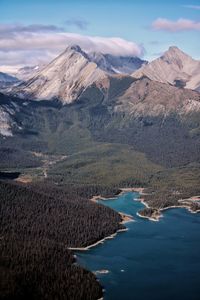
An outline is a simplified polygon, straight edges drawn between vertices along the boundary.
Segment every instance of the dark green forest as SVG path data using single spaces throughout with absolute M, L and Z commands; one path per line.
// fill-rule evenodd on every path
M 71 186 L 65 187 L 65 189 L 40 184 L 37 186 L 25 187 L 17 184 L 0 181 L 0 217 L 1 229 L 0 256 L 1 266 L 0 264 L 1 299 L 91 299 L 91 300 L 100 298 L 102 294 L 101 288 L 94 275 L 78 266 L 76 264 L 73 254 L 67 247 L 84 247 L 93 243 L 109 235 L 123 227 L 119 214 L 106 207 L 87 200 L 89 193 L 95 192 L 95 188 L 88 190 L 79 188 L 78 190 Z

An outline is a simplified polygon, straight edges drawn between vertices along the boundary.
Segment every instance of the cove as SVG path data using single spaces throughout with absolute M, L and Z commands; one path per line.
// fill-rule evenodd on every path
M 144 206 L 140 201 L 134 201 L 139 198 L 139 193 L 129 192 L 117 196 L 118 199 L 100 200 L 99 203 L 106 205 L 118 211 L 133 215 L 134 221 L 125 224 L 128 229 L 128 231 L 119 234 L 114 238 L 87 251 L 77 253 L 77 259 L 79 264 L 93 272 L 104 269 L 109 271 L 109 273 L 96 275 L 105 290 L 104 297 L 105 300 L 173 300 L 200 300 L 200 215 L 189 213 L 185 208 L 171 209 L 164 212 L 164 217 L 158 222 L 154 222 L 139 217 L 135 214 Z

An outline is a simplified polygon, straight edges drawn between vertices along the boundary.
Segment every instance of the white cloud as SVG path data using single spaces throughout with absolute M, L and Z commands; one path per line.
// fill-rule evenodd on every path
M 195 30 L 200 31 L 200 22 L 196 22 L 192 20 L 186 19 L 181 18 L 176 21 L 174 21 L 167 19 L 161 18 L 157 18 L 152 24 L 152 28 L 156 30 L 163 30 L 171 32 L 177 32 L 182 31 Z
M 48 62 L 64 50 L 68 45 L 77 44 L 86 52 L 93 51 L 98 51 L 103 53 L 107 53 L 115 55 L 122 55 L 126 56 L 130 55 L 135 56 L 143 56 L 144 50 L 142 46 L 130 41 L 117 37 L 107 37 L 89 36 L 66 32 L 61 28 L 51 25 L 46 26 L 35 24 L 27 26 L 19 25 L 6 25 L 0 24 L 0 68 L 2 71 L 2 65 L 6 66 L 23 65 L 33 65 L 38 63 L 38 61 L 43 62 Z

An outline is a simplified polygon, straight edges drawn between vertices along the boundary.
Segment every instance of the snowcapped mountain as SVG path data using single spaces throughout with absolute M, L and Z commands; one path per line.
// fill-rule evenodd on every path
M 92 52 L 88 54 L 89 58 L 98 65 L 98 67 L 107 72 L 111 74 L 130 74 L 141 67 L 148 62 L 141 59 L 137 57 L 127 56 L 116 56 L 109 54 L 104 54 L 97 52 Z
M 57 57 L 33 77 L 24 83 L 21 84 L 13 90 L 13 93 L 18 95 L 19 97 L 24 98 L 35 99 L 39 100 L 52 99 L 58 99 L 65 103 L 70 103 L 79 97 L 85 89 L 93 83 L 97 83 L 107 77 L 107 74 L 97 66 L 97 64 L 91 61 L 86 53 L 82 51 L 80 47 L 76 45 L 68 47 L 62 54 Z
M 168 49 L 161 57 L 143 66 L 132 74 L 132 77 L 139 78 L 145 75 L 146 76 L 153 80 L 165 83 L 168 83 L 177 86 L 183 86 L 190 89 L 197 89 L 200 85 L 200 61 L 192 59 L 191 57 L 183 52 L 178 48 L 173 46 Z

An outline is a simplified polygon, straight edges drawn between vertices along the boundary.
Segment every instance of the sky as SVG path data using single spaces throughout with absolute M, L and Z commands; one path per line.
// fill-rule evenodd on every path
M 64 50 L 69 44 L 79 44 L 84 51 L 98 51 L 115 55 L 131 55 L 138 56 L 144 59 L 153 60 L 159 56 L 171 46 L 175 45 L 196 59 L 200 59 L 200 0 L 169 0 L 167 1 L 149 0 L 51 0 L 0 0 L 0 70 L 11 72 L 17 68 L 27 65 L 34 65 L 40 63 L 45 63 L 49 61 Z

